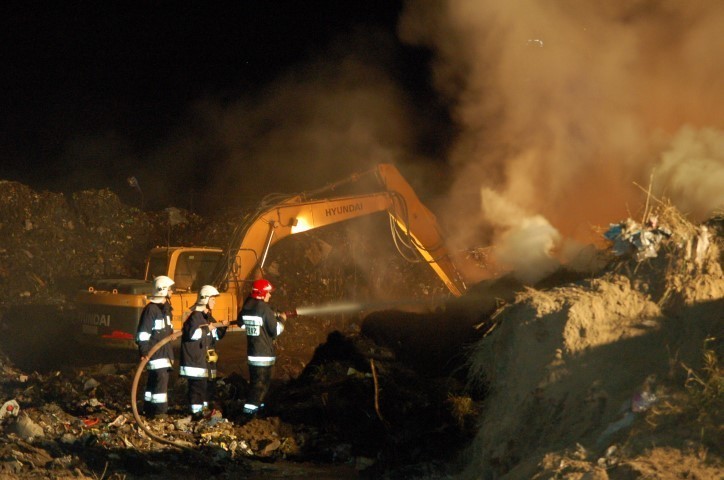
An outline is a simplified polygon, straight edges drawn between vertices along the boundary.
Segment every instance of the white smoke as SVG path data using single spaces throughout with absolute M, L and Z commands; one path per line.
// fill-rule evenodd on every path
M 427 46 L 434 52 L 433 72 L 436 88 L 453 106 L 452 115 L 461 131 L 449 154 L 456 176 L 448 210 L 461 212 L 450 231 L 456 232 L 455 242 L 461 247 L 472 245 L 485 235 L 497 241 L 517 240 L 518 236 L 504 232 L 518 230 L 524 223 L 503 227 L 494 223 L 470 197 L 486 187 L 523 210 L 546 219 L 566 240 L 590 243 L 596 236 L 590 226 L 607 224 L 637 213 L 645 195 L 633 183 L 646 185 L 655 162 L 662 157 L 662 164 L 656 175 L 659 191 L 671 193 L 682 208 L 701 213 L 721 204 L 716 174 L 709 180 L 694 172 L 712 171 L 721 157 L 701 153 L 702 144 L 711 145 L 706 128 L 721 128 L 724 105 L 720 84 L 724 74 L 724 44 L 721 40 L 721 28 L 724 23 L 724 2 L 713 0 L 682 2 L 669 0 L 590 2 L 568 0 L 503 2 L 495 0 L 408 1 L 399 26 L 400 37 L 411 44 Z M 698 141 L 673 140 L 684 125 L 690 125 Z M 660 154 L 671 149 L 680 153 Z
M 555 270 L 560 264 L 551 256 L 561 238 L 557 230 L 541 215 L 529 214 L 516 205 L 512 204 L 502 196 L 489 189 L 482 189 L 481 196 L 483 200 L 482 209 L 485 220 L 495 227 L 497 233 L 493 241 L 495 248 L 493 249 L 494 259 L 497 268 L 504 270 L 512 270 L 519 279 L 525 282 L 534 283 Z
M 659 196 L 668 198 L 685 213 L 689 214 L 692 219 L 702 221 L 716 211 L 724 211 L 724 132 L 713 128 L 697 130 L 686 126 L 674 138 L 669 149 L 662 153 L 660 162 L 655 171 L 654 180 L 655 190 Z

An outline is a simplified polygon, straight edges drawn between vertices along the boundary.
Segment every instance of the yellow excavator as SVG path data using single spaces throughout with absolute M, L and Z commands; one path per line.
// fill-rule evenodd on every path
M 198 289 L 205 284 L 215 285 L 222 293 L 217 299 L 213 314 L 217 321 L 234 320 L 248 292 L 250 283 L 261 274 L 270 247 L 287 236 L 384 211 L 388 213 L 395 243 L 403 254 L 402 246 L 407 246 L 432 268 L 453 295 L 460 296 L 466 291 L 466 284 L 445 246 L 443 237 L 435 217 L 420 201 L 412 188 L 392 164 L 380 164 L 372 170 L 358 174 L 314 191 L 282 198 L 274 197 L 265 201 L 236 228 L 226 249 L 210 247 L 158 247 L 151 250 L 147 263 L 145 280 L 119 279 L 100 280 L 77 295 L 76 301 L 80 322 L 79 339 L 83 342 L 108 347 L 137 348 L 134 342 L 137 323 L 151 290 L 153 278 L 164 274 L 175 281 L 171 302 L 174 310 L 174 330 L 182 329 L 183 312 L 187 312 L 196 301 Z M 376 177 L 376 192 L 331 197 L 325 196 L 347 184 L 360 182 L 368 176 Z

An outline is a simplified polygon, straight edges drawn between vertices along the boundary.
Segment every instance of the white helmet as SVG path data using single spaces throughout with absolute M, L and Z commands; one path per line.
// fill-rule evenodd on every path
M 173 286 L 175 282 L 170 278 L 162 275 L 155 278 L 154 280 L 153 293 L 149 296 L 152 298 L 161 299 L 165 298 L 169 296 L 169 289 Z
M 220 295 L 219 291 L 214 287 L 210 285 L 205 285 L 201 287 L 198 293 L 198 297 L 196 303 L 196 307 L 202 307 L 201 309 L 208 304 L 209 298 L 214 297 Z

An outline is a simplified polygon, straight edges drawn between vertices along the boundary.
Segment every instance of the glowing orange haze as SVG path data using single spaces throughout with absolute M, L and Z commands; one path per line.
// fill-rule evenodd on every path
M 502 2 L 495 0 L 464 0 L 433 2 L 423 0 L 409 2 L 399 28 L 403 40 L 428 46 L 435 51 L 435 77 L 438 90 L 455 105 L 455 119 L 463 130 L 450 155 L 457 176 L 448 208 L 461 213 L 452 226 L 457 246 L 471 245 L 485 237 L 495 244 L 537 237 L 541 242 L 537 247 L 526 241 L 502 247 L 509 268 L 527 272 L 521 275 L 531 281 L 552 267 L 546 255 L 531 255 L 530 250 L 548 251 L 561 241 L 587 243 L 600 238 L 590 229 L 628 217 L 639 218 L 646 196 L 634 183 L 647 187 L 654 171 L 654 194 L 667 196 L 699 220 L 724 205 L 724 97 L 720 86 L 724 73 L 724 42 L 720 41 L 724 20 L 724 2 L 633 1 L 585 2 L 571 0 Z M 469 202 L 474 192 L 482 191 L 480 205 Z

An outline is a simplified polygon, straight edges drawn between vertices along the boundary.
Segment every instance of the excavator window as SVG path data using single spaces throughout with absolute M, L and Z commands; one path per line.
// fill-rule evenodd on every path
M 151 281 L 156 277 L 162 275 L 168 275 L 168 266 L 169 262 L 168 253 L 164 252 L 160 254 L 155 253 L 151 255 L 148 261 L 148 267 L 146 277 L 146 281 Z
M 184 252 L 179 255 L 176 266 L 176 271 L 174 275 L 175 287 L 177 290 L 196 291 L 202 286 L 210 282 L 214 268 L 218 262 L 221 256 L 221 252 Z

